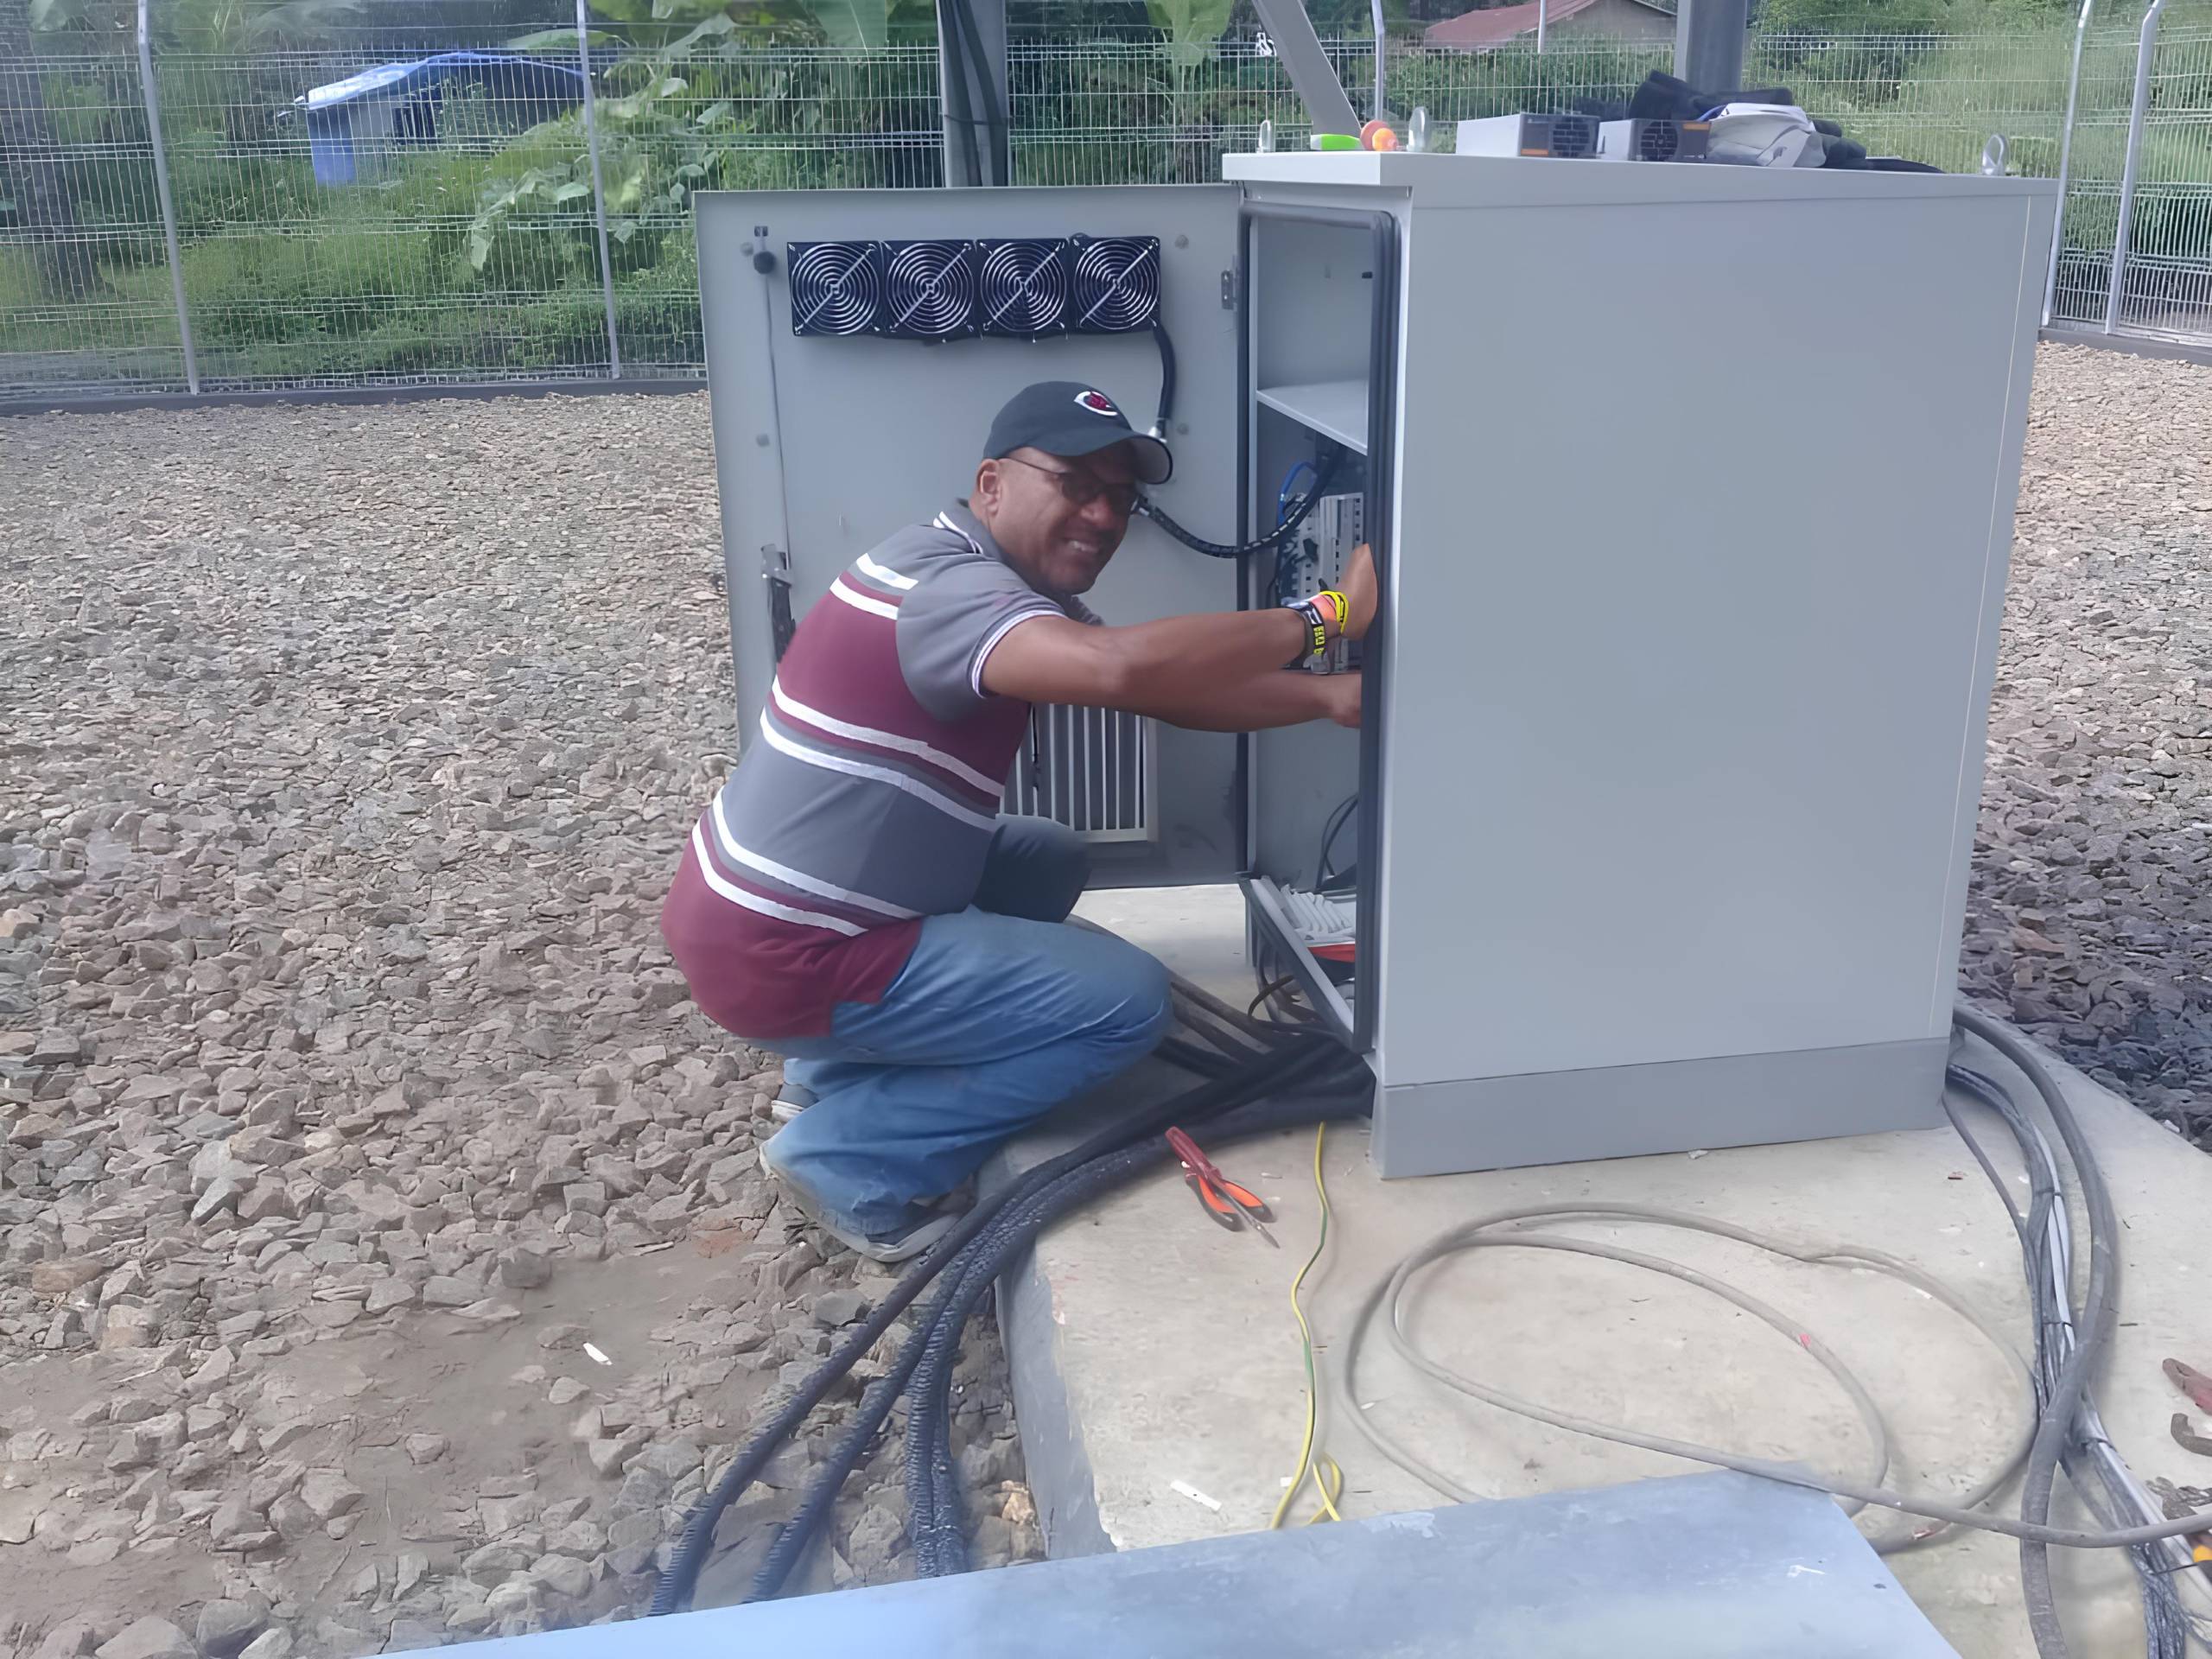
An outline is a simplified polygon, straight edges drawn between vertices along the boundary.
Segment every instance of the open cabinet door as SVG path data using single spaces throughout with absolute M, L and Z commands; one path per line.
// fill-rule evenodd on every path
M 1153 493 L 1178 521 L 1217 543 L 1236 540 L 1239 504 L 1237 320 L 1234 302 L 1240 192 L 1227 185 L 705 194 L 698 198 L 698 249 L 741 733 L 752 739 L 788 626 L 825 593 L 836 574 L 900 525 L 924 521 L 969 492 L 993 414 L 1021 385 L 1044 379 L 1085 380 L 1114 397 L 1141 431 L 1153 422 L 1163 362 L 1149 328 L 1093 333 L 1102 322 L 1140 320 L 1152 291 L 1175 355 L 1174 478 Z M 1228 880 L 1242 866 L 1236 740 L 1096 711 L 1040 710 L 1039 746 L 1019 763 L 1007 807 L 1059 818 L 1091 840 L 1098 886 Z M 1140 518 L 1087 601 L 1109 623 L 1236 607 L 1236 567 L 1191 551 Z M 1064 283 L 1070 318 L 1090 325 L 1025 339 L 967 333 L 969 317 L 1010 316 L 1007 267 L 1024 305 Z M 889 269 L 908 242 L 944 243 L 912 257 L 938 263 L 918 289 Z M 1110 295 L 1083 304 L 1084 250 L 1096 252 Z M 1061 247 L 1016 249 L 993 268 L 994 244 L 1044 238 Z M 887 327 L 956 328 L 942 340 L 893 337 Z M 842 275 L 810 288 L 815 258 L 835 260 Z M 800 245 L 802 302 L 794 310 L 793 245 Z M 809 256 L 807 244 L 864 244 Z

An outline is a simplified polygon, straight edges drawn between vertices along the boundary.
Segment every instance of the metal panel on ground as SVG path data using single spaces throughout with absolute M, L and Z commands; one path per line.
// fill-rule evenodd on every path
M 1409 1659 L 1491 1654 L 1567 1659 L 1957 1659 L 1870 1547 L 1827 1497 L 1737 1475 L 1708 1474 L 1485 1503 L 1059 1561 L 491 1642 L 475 1650 L 485 1659 L 605 1659 L 649 1652 L 658 1659 L 721 1659 L 732 1653 L 846 1655 L 879 1651 L 1008 1659 L 1059 1652 L 1117 1659 L 1163 1655 L 1387 1654 Z

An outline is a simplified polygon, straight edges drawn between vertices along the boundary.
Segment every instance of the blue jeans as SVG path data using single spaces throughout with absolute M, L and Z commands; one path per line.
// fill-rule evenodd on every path
M 1089 874 L 1088 853 L 1074 833 L 1046 820 L 1006 817 L 998 829 L 973 908 L 925 919 L 913 952 L 880 1002 L 840 1004 L 829 1036 L 779 1040 L 788 1079 L 812 1091 L 817 1099 L 770 1140 L 763 1156 L 842 1223 L 872 1235 L 890 1232 L 910 1217 L 913 1203 L 952 1191 L 1001 1143 L 1072 1096 L 1119 1072 L 1153 1050 L 1173 1020 L 1167 971 L 1154 957 L 1120 939 L 1065 925 Z

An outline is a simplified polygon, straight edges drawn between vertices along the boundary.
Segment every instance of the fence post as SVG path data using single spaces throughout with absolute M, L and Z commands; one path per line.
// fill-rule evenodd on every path
M 1383 0 L 1370 0 L 1375 43 L 1372 105 L 1369 118 L 1376 122 L 1387 119 L 1386 106 L 1387 32 Z
M 2063 246 L 2070 172 L 2070 151 L 2076 118 L 2079 87 L 2086 30 L 2091 18 L 2094 0 L 2082 0 L 2074 41 L 2057 175 L 2058 202 L 2054 221 L 2041 323 L 2048 328 L 2053 321 L 2056 288 Z
M 587 0 L 575 0 L 575 14 L 578 36 L 579 64 L 583 80 L 582 103 L 592 183 L 592 194 L 611 378 L 620 378 L 622 374 L 601 156 L 595 118 L 595 96 L 588 41 L 589 30 Z
M 136 10 L 136 41 L 143 104 L 147 119 L 158 200 L 175 312 L 179 327 L 181 356 L 188 391 L 196 397 L 200 390 L 181 260 L 175 216 L 167 168 L 157 95 L 151 59 L 149 0 L 137 0 Z
M 1749 0 L 1679 0 L 1675 37 L 1675 74 L 1697 90 L 1721 93 L 1742 87 L 1746 35 L 1749 25 Z
M 2108 334 L 2116 330 L 2121 305 L 2141 145 L 2150 94 L 2150 78 L 2154 60 L 2158 21 L 2167 0 L 2153 0 L 2141 26 L 2114 245 L 2103 332 Z

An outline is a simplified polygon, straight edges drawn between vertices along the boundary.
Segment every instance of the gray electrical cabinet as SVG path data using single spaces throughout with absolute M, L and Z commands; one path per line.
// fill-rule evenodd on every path
M 1260 533 L 1315 468 L 1331 496 L 1301 543 L 1363 534 L 1379 552 L 1383 614 L 1362 652 L 1363 728 L 1301 727 L 1236 741 L 1084 711 L 1054 711 L 1048 751 L 1014 781 L 1015 805 L 1058 815 L 1094 836 L 1107 880 L 1243 882 L 1262 969 L 1292 976 L 1377 1074 L 1374 1160 L 1386 1176 L 1794 1140 L 1936 1123 L 2053 189 L 2005 178 L 1364 153 L 1230 156 L 1223 186 L 702 196 L 701 263 L 741 712 L 758 716 L 781 624 L 880 537 L 965 492 L 991 411 L 1030 379 L 1090 379 L 1146 424 L 1161 372 L 1149 331 L 893 338 L 908 312 L 947 315 L 943 275 L 894 300 L 892 264 L 913 240 L 956 241 L 977 305 L 993 302 L 984 264 L 1013 238 L 1152 251 L 1153 311 L 1174 344 L 1176 476 L 1160 502 L 1198 533 L 1225 543 Z M 1109 621 L 1270 601 L 1313 570 L 1201 557 L 1140 522 L 1092 600 Z M 793 278 L 793 247 L 848 243 L 876 321 L 843 334 L 802 331 L 849 297 Z

